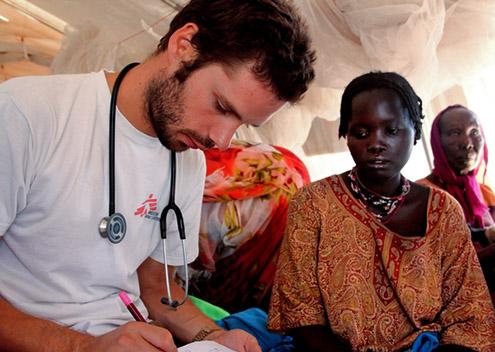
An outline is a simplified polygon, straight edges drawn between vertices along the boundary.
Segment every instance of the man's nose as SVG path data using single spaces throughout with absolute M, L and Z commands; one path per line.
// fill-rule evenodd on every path
M 234 134 L 241 123 L 234 122 L 234 123 L 231 122 L 218 125 L 213 128 L 215 129 L 210 132 L 210 137 L 215 143 L 216 147 L 222 150 L 229 148 L 232 139 Z

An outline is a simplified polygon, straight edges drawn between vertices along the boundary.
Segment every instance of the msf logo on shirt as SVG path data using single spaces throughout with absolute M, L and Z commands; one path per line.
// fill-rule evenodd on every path
M 157 198 L 151 193 L 144 202 L 141 203 L 138 207 L 134 213 L 134 215 L 148 219 L 158 221 L 160 221 L 160 217 L 157 211 Z

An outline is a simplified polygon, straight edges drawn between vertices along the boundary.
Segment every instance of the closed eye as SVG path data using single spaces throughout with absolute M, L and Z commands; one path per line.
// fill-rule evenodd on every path
M 399 129 L 397 128 L 388 128 L 387 131 L 388 134 L 393 135 L 397 135 L 399 131 Z
M 223 115 L 226 115 L 231 116 L 237 119 L 241 122 L 243 122 L 243 120 L 240 114 L 225 100 L 219 97 L 218 96 L 215 100 L 215 107 L 217 111 Z
M 362 128 L 358 128 L 358 129 L 351 130 L 351 134 L 355 137 L 359 139 L 362 139 L 367 137 L 369 133 L 367 129 Z
M 222 114 L 227 114 L 231 112 L 223 105 L 221 101 L 217 99 L 216 102 L 216 110 Z

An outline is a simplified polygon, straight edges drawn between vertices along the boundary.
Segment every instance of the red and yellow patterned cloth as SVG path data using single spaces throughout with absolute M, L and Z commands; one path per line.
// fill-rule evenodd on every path
M 270 291 L 272 286 L 278 252 L 286 224 L 288 202 L 298 189 L 309 182 L 309 175 L 302 161 L 286 149 L 265 144 L 253 144 L 235 140 L 227 151 L 213 149 L 206 151 L 207 174 L 200 230 L 200 251 L 199 256 L 192 266 L 195 270 L 191 278 L 192 292 L 196 296 L 230 311 L 234 312 L 255 306 L 267 309 Z
M 440 332 L 440 342 L 462 345 L 481 351 L 495 351 L 495 314 L 462 211 L 457 202 L 443 191 L 431 189 L 428 203 L 426 236 L 404 237 L 389 230 L 364 209 L 348 190 L 340 176 L 332 176 L 310 185 L 295 196 L 289 207 L 287 233 L 282 244 L 270 309 L 269 329 L 285 331 L 302 326 L 319 325 L 331 327 L 332 331 L 348 340 L 355 351 L 399 351 L 410 346 L 422 331 Z

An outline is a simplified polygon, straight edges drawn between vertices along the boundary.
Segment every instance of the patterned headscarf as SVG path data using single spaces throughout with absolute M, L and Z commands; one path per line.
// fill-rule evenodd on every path
M 472 226 L 478 228 L 484 228 L 485 226 L 483 218 L 488 209 L 484 202 L 476 176 L 482 163 L 480 162 L 474 170 L 465 175 L 457 175 L 448 162 L 441 143 L 440 122 L 442 116 L 448 111 L 457 108 L 462 108 L 470 110 L 461 105 L 457 104 L 448 107 L 439 113 L 436 117 L 432 125 L 431 134 L 431 144 L 434 157 L 434 165 L 433 174 L 442 180 L 446 185 L 447 191 L 456 198 L 461 205 L 468 223 Z M 482 157 L 486 166 L 488 162 L 488 149 L 481 125 L 479 128 L 485 142 Z

